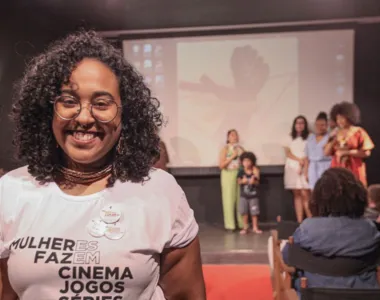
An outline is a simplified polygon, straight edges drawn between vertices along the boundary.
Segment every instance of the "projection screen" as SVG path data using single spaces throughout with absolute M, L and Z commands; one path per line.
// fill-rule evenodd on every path
M 289 135 L 293 119 L 300 114 L 305 115 L 312 126 L 317 114 L 321 111 L 329 112 L 330 106 L 341 101 L 353 101 L 353 62 L 354 30 L 329 30 L 319 31 L 191 37 L 167 38 L 123 41 L 124 56 L 144 77 L 154 96 L 161 101 L 161 109 L 167 122 L 166 126 L 162 129 L 161 136 L 168 149 L 171 167 L 208 167 L 217 165 L 220 150 L 226 142 L 226 132 L 233 128 L 239 132 L 241 144 L 245 149 L 253 151 L 257 156 L 259 165 L 280 165 L 284 163 L 283 140 Z

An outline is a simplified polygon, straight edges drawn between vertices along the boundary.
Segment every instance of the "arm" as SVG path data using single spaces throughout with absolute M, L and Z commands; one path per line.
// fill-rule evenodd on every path
M 328 141 L 324 147 L 324 155 L 327 156 L 333 156 L 335 151 L 334 150 L 335 146 L 337 143 L 337 136 L 339 129 L 337 128 L 330 133 Z
M 206 300 L 206 295 L 201 262 L 199 238 L 197 236 L 189 245 L 183 248 L 173 249 L 168 249 L 161 255 L 161 268 L 159 284 L 163 290 L 166 300 Z
M 340 156 L 349 156 L 361 158 L 367 158 L 371 155 L 371 151 L 374 147 L 374 144 L 368 134 L 364 129 L 359 129 L 358 132 L 359 145 L 360 145 L 358 149 L 342 150 L 340 150 Z
M 247 178 L 242 170 L 239 170 L 237 177 L 237 181 L 239 185 L 243 185 L 248 183 Z
M 260 170 L 256 167 L 254 167 L 253 172 L 253 177 L 252 175 L 250 184 L 258 185 L 260 180 Z
M 291 151 L 289 147 L 284 147 L 285 151 L 286 157 L 297 161 L 301 163 L 302 161 L 303 163 L 303 158 L 300 158 L 294 155 Z
M 0 299 L 3 300 L 18 300 L 18 297 L 11 286 L 8 276 L 8 266 L 7 268 L 8 259 L 0 259 L 1 280 L 2 290 Z
M 306 157 L 304 160 L 303 173 L 306 178 L 307 180 L 308 178 L 308 170 L 310 162 L 308 158 Z
M 370 156 L 371 154 L 371 150 L 351 149 L 353 150 L 348 150 L 346 155 L 352 156 L 353 157 L 366 158 Z
M 227 149 L 228 148 L 224 147 L 221 152 L 220 154 L 219 163 L 219 167 L 221 170 L 226 168 L 237 156 L 237 153 L 236 153 L 232 156 L 228 158 L 226 157 L 227 155 Z
M 282 253 L 283 259 L 286 264 L 289 264 L 288 256 L 289 248 L 289 243 L 286 243 L 285 247 L 283 248 Z M 293 234 L 294 243 L 297 244 L 301 243 L 300 242 L 300 236 L 299 238 L 300 232 L 300 227 L 298 227 Z
M 327 156 L 332 156 L 334 153 L 334 146 L 335 148 L 336 139 L 334 139 L 330 141 L 324 146 L 324 155 Z

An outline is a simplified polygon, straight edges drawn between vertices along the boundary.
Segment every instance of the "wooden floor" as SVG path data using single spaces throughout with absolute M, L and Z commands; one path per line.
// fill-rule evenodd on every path
M 265 231 L 260 235 L 250 233 L 244 236 L 241 236 L 238 231 L 230 233 L 225 231 L 224 229 L 208 225 L 202 225 L 201 223 L 199 233 L 201 246 L 202 262 L 205 264 L 268 264 L 267 244 L 270 233 L 269 231 Z

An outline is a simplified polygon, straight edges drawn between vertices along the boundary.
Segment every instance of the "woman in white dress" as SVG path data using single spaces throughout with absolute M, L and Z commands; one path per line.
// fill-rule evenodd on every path
M 305 166 L 305 149 L 306 143 L 309 133 L 308 124 L 306 118 L 303 116 L 297 116 L 293 122 L 291 133 L 287 141 L 284 146 L 286 158 L 284 173 L 284 181 L 285 189 L 291 190 L 293 192 L 296 217 L 298 222 L 301 223 L 304 217 L 304 213 L 308 217 L 312 216 L 309 209 L 309 186 L 305 176 L 304 177 L 303 169 Z

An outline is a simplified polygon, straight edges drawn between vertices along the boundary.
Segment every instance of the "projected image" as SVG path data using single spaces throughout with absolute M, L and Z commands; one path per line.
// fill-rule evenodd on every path
M 178 105 L 180 122 L 179 134 L 185 134 L 192 137 L 191 142 L 196 145 L 217 150 L 220 145 L 215 144 L 215 140 L 223 140 L 228 129 L 237 127 L 245 143 L 250 146 L 257 145 L 257 136 L 260 136 L 260 142 L 266 146 L 266 154 L 262 151 L 258 155 L 270 155 L 270 160 L 282 159 L 282 152 L 276 153 L 267 149 L 279 137 L 272 132 L 278 132 L 277 124 L 288 123 L 298 110 L 298 51 L 296 38 L 268 38 L 263 39 L 208 41 L 181 43 L 177 44 L 177 66 L 179 95 L 179 101 Z M 202 155 L 202 159 L 208 160 L 212 158 Z M 262 127 L 263 122 L 270 125 Z
M 333 104 L 343 101 L 353 101 L 353 66 L 354 30 L 324 30 L 322 31 L 310 31 L 209 36 L 175 37 L 129 40 L 123 42 L 124 55 L 143 76 L 153 95 L 159 99 L 165 122 L 165 126 L 160 134 L 168 149 L 171 167 L 205 167 L 218 165 L 218 155 L 225 142 L 227 130 L 234 128 L 240 133 L 241 146 L 256 153 L 259 165 L 280 165 L 284 163 L 283 141 L 288 138 L 292 121 L 296 115 L 302 114 L 312 123 L 319 111 L 329 111 Z

